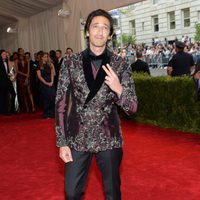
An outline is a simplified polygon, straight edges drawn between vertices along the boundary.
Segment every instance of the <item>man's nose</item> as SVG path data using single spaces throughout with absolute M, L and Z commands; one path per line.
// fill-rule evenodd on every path
M 99 27 L 98 29 L 98 33 L 99 35 L 103 35 L 103 27 Z

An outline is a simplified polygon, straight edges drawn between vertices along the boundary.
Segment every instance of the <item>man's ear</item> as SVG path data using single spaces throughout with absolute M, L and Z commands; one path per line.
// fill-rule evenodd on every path
M 112 40 L 112 35 L 108 37 L 109 42 L 111 40 Z

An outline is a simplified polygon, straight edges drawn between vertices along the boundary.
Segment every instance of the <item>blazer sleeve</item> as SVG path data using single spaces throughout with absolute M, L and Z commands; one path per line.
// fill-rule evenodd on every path
M 57 147 L 68 146 L 68 143 L 66 139 L 65 127 L 65 123 L 67 120 L 67 114 L 69 111 L 68 112 L 70 101 L 70 85 L 69 66 L 69 60 L 66 58 L 65 57 L 61 66 L 59 77 L 58 85 L 57 89 L 55 105 L 55 118 L 56 138 L 56 145 Z
M 117 99 L 116 104 L 120 106 L 125 112 L 128 115 L 130 115 L 136 112 L 137 111 L 137 107 L 138 101 L 137 103 L 137 98 L 135 90 L 135 86 L 134 81 L 132 75 L 132 70 L 130 64 L 124 60 L 123 60 L 120 67 L 121 69 L 121 74 L 119 78 L 120 78 L 121 84 L 123 88 L 122 94 L 121 94 L 120 98 Z

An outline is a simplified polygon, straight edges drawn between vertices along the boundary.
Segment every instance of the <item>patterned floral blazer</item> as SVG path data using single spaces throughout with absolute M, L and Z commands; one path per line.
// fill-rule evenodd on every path
M 137 99 L 130 66 L 126 60 L 112 53 L 108 49 L 102 59 L 103 64 L 109 63 L 112 68 L 118 76 L 123 87 L 123 91 L 120 98 L 104 83 L 104 80 L 106 75 L 101 66 L 95 79 L 94 78 L 92 71 L 91 61 L 88 55 L 88 48 L 86 50 L 69 58 L 65 57 L 61 68 L 58 85 L 56 99 L 56 143 L 58 147 L 67 146 L 78 151 L 98 152 L 110 149 L 122 147 L 123 143 L 122 132 L 121 133 L 120 121 L 117 110 L 117 106 L 119 106 L 129 115 L 137 111 Z

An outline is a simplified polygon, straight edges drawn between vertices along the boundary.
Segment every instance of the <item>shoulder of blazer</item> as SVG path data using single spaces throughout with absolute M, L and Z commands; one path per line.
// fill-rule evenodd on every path
M 75 63 L 80 62 L 82 56 L 81 53 L 78 53 L 74 54 L 71 56 L 70 57 L 66 56 L 63 58 L 63 62 L 66 67 L 71 68 L 72 65 L 73 67 L 72 63 Z
M 2 59 L 0 57 L 0 71 L 3 72 L 5 71 L 4 63 Z M 7 65 L 8 67 L 8 62 L 6 60 Z
M 114 63 L 114 66 L 112 67 L 118 68 L 120 66 L 125 66 L 127 63 L 127 59 L 125 58 L 120 57 L 122 56 L 117 55 L 112 52 L 110 52 L 111 60 L 112 63 Z

